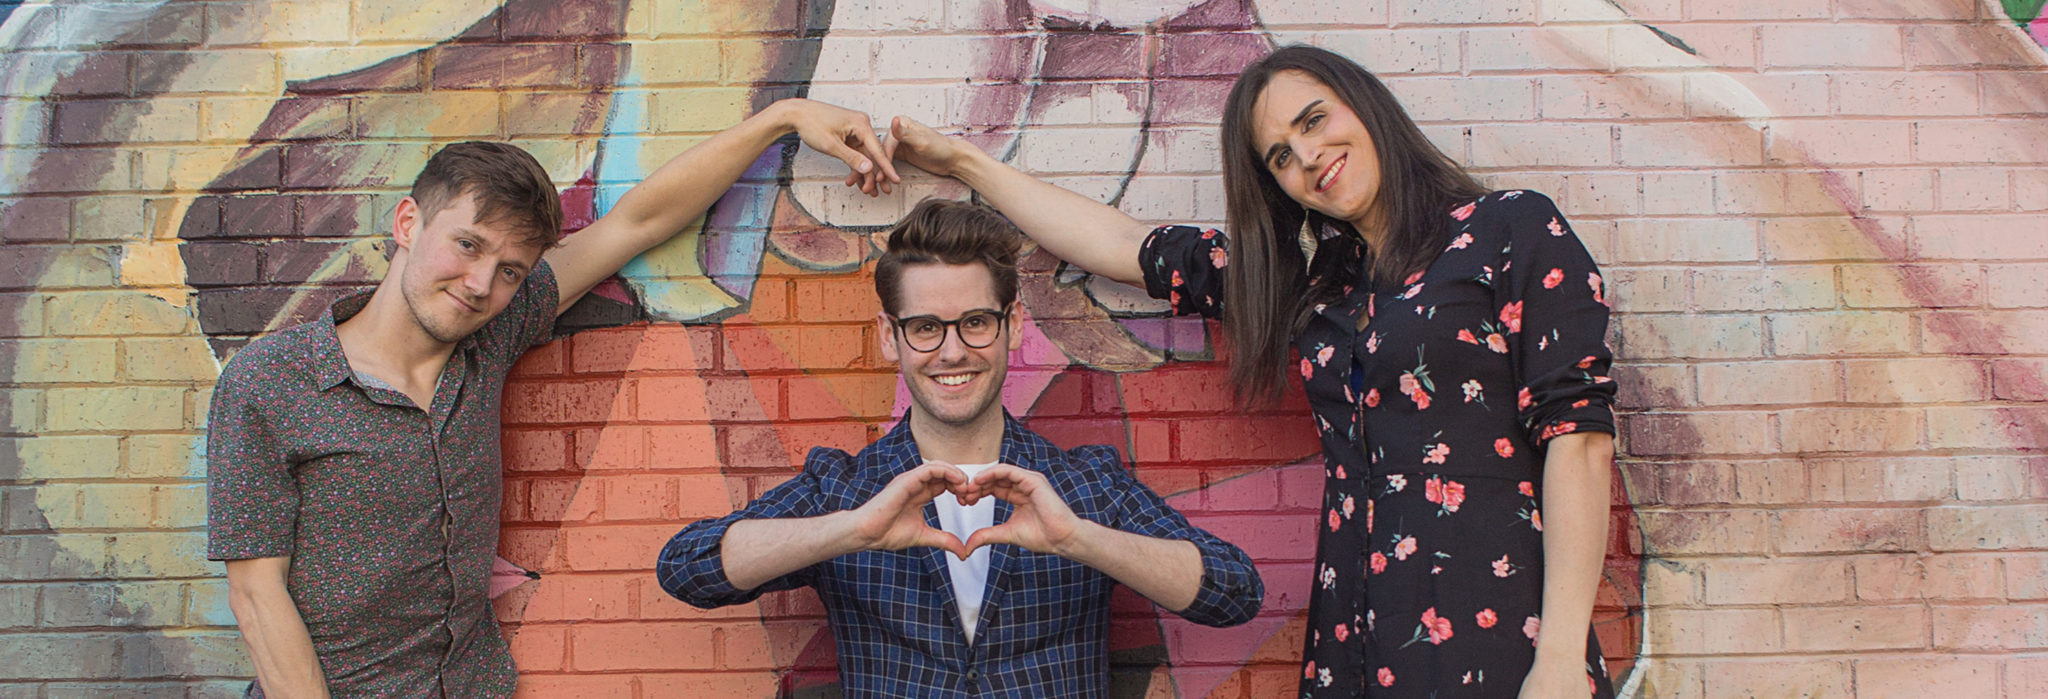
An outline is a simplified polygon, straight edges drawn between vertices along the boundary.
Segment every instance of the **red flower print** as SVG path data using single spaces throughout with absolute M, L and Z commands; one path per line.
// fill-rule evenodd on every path
M 1418 410 L 1427 409 L 1431 403 L 1431 399 L 1429 393 L 1419 391 L 1409 396 L 1416 405 Z
M 1181 309 L 1181 296 L 1177 290 L 1171 291 L 1170 290 L 1169 301 L 1170 306 L 1178 313 Z
M 1180 287 L 1185 285 L 1183 277 L 1180 271 L 1176 269 L 1171 272 L 1170 281 L 1170 286 L 1175 287 Z
M 1547 227 L 1550 232 L 1553 236 L 1562 236 L 1565 232 L 1560 220 L 1553 216 Z
M 1416 284 L 1424 275 L 1424 271 L 1417 271 L 1409 276 L 1403 283 L 1404 286 Z
M 1562 282 L 1564 275 L 1561 268 L 1553 268 L 1542 278 L 1542 284 L 1545 289 L 1554 289 Z
M 1474 238 L 1468 233 L 1460 233 L 1449 245 L 1445 250 L 1464 249 L 1474 242 Z
M 1377 680 L 1381 687 L 1391 687 L 1395 681 L 1394 673 L 1387 667 L 1381 667 L 1377 673 Z
M 1540 510 L 1532 510 L 1530 514 L 1530 521 L 1534 529 L 1539 532 L 1543 531 L 1542 519 L 1541 521 Z
M 1497 613 L 1493 610 L 1487 607 L 1476 614 L 1476 622 L 1479 627 L 1485 629 L 1489 629 L 1496 625 L 1498 620 Z
M 1497 333 L 1487 335 L 1485 342 L 1486 346 L 1491 350 L 1500 354 L 1506 354 L 1509 349 L 1503 336 Z
M 1369 354 L 1375 354 L 1381 343 L 1381 337 L 1376 331 L 1368 335 L 1366 343 L 1366 347 Z
M 1496 440 L 1494 445 L 1498 455 L 1503 458 L 1511 458 L 1515 452 L 1514 447 L 1510 438 L 1503 437 Z
M 1518 393 L 1518 409 L 1528 409 L 1533 403 L 1531 391 L 1526 387 L 1522 387 Z
M 1301 359 L 1300 372 L 1304 380 L 1308 380 L 1312 377 L 1314 365 L 1308 357 Z
M 1335 349 L 1334 346 L 1326 346 L 1317 352 L 1316 359 L 1316 363 L 1320 366 L 1327 366 L 1329 361 L 1333 357 Z
M 1201 235 L 1201 239 L 1207 240 L 1208 239 L 1213 239 L 1218 233 L 1218 231 L 1214 229 L 1205 229 Z
M 1492 567 L 1496 577 L 1505 578 L 1513 574 L 1514 568 L 1509 562 L 1509 557 L 1505 554 L 1502 559 L 1492 562 Z M 1490 628 L 1491 624 L 1482 624 Z
M 1526 636 L 1531 640 L 1533 646 L 1540 634 L 1540 619 L 1535 616 L 1531 616 L 1526 619 L 1523 629 Z
M 1523 307 L 1523 301 L 1515 301 L 1504 306 L 1499 315 L 1499 320 L 1507 326 L 1510 334 L 1521 332 L 1521 319 Z
M 1462 676 L 1461 683 L 1463 685 L 1469 685 L 1473 683 L 1474 679 L 1474 671 L 1468 671 Z
M 1425 285 L 1419 283 L 1407 288 L 1398 298 L 1405 300 L 1413 298 L 1418 295 Z
M 1588 282 L 1593 294 L 1594 300 L 1599 303 L 1606 305 L 1607 303 L 1604 299 L 1602 287 L 1602 277 L 1596 272 L 1588 274 Z
M 1522 481 L 1518 483 L 1518 492 L 1525 496 L 1534 497 L 1533 483 L 1529 481 Z
M 1596 361 L 1597 357 L 1588 355 L 1575 365 L 1582 369 L 1590 368 L 1592 364 Z
M 1376 574 L 1383 573 L 1387 565 L 1387 557 L 1383 554 L 1375 551 L 1370 557 L 1370 572 Z
M 1337 479 L 1342 480 L 1347 478 L 1346 472 L 1343 466 L 1340 465 L 1336 467 L 1334 475 Z
M 1424 463 L 1437 464 L 1444 464 L 1450 451 L 1450 447 L 1444 443 L 1438 443 L 1429 446 L 1424 459 Z
M 1343 642 L 1348 638 L 1349 634 L 1348 625 L 1341 623 L 1334 625 L 1333 634 L 1339 642 Z
M 1465 498 L 1465 487 L 1462 483 L 1446 480 L 1443 489 L 1443 510 L 1456 513 Z
M 1365 520 L 1367 533 L 1370 534 L 1373 532 L 1374 522 L 1374 515 L 1375 507 L 1373 501 L 1368 500 L 1366 506 L 1366 513 Z
M 1427 629 L 1429 639 L 1432 644 L 1440 645 L 1443 641 L 1453 637 L 1452 623 L 1446 618 L 1440 617 L 1435 613 L 1435 608 L 1431 607 L 1424 612 L 1421 618 L 1421 625 Z
M 1424 494 L 1425 492 L 1425 500 L 1431 503 L 1440 504 L 1442 500 L 1441 480 L 1436 477 L 1431 477 L 1425 481 Z
M 1221 269 L 1226 267 L 1228 263 L 1228 254 L 1226 249 L 1221 247 L 1212 247 L 1209 252 L 1209 256 L 1213 267 L 1217 269 Z
M 1590 399 L 1582 399 L 1572 403 L 1571 406 L 1574 409 L 1587 407 L 1590 403 Z
M 1457 339 L 1464 342 L 1472 344 L 1479 344 L 1479 341 L 1473 333 L 1468 329 L 1459 329 Z
M 1407 482 L 1404 475 L 1394 474 L 1386 477 L 1390 488 L 1389 492 L 1399 492 L 1405 489 Z
M 1404 373 L 1398 378 L 1399 390 L 1404 394 L 1412 394 L 1420 391 L 1420 383 L 1416 376 L 1412 373 Z
M 1483 386 L 1475 379 L 1471 379 L 1460 385 L 1464 396 L 1464 401 L 1468 403 L 1478 401 L 1484 404 Z
M 1339 513 L 1333 509 L 1328 513 L 1328 523 L 1329 529 L 1333 532 L 1337 531 L 1340 527 L 1341 523 L 1341 519 Z
M 1477 202 L 1473 201 L 1465 204 L 1453 210 L 1452 215 L 1455 219 L 1462 221 L 1468 219 L 1470 215 L 1475 211 Z
M 1576 423 L 1571 421 L 1567 421 L 1554 424 L 1545 428 L 1539 435 L 1539 441 L 1547 441 L 1557 436 L 1568 434 L 1575 433 L 1577 429 Z
M 1348 519 L 1352 516 L 1355 511 L 1355 499 L 1347 494 L 1344 498 L 1341 504 L 1341 510 L 1344 517 Z
M 1368 407 L 1377 407 L 1380 402 L 1380 395 L 1376 388 L 1368 390 L 1363 402 Z
M 1417 540 L 1411 536 L 1403 539 L 1396 544 L 1394 557 L 1396 560 L 1405 561 L 1408 557 L 1416 552 L 1419 546 Z
M 1315 664 L 1313 660 L 1306 662 L 1304 669 L 1304 679 L 1310 679 L 1314 677 L 1315 671 Z

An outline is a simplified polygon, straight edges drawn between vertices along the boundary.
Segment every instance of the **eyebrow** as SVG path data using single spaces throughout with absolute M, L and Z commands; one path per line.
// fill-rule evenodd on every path
M 1316 99 L 1307 104 L 1289 123 L 1289 127 L 1296 127 L 1303 121 L 1314 108 L 1323 103 L 1323 99 Z M 1265 161 L 1270 162 L 1276 153 L 1283 147 L 1283 143 L 1275 143 L 1268 148 L 1265 153 Z

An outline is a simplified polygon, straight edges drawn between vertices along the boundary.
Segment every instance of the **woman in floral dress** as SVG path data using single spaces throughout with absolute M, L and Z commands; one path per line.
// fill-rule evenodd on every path
M 1241 394 L 1271 400 L 1298 375 L 1314 413 L 1326 463 L 1326 486 L 1300 688 L 1302 697 L 1607 697 L 1613 694 L 1589 625 L 1605 544 L 1613 433 L 1603 282 L 1589 254 L 1548 197 L 1529 191 L 1488 192 L 1426 140 L 1382 84 L 1358 65 L 1324 49 L 1286 47 L 1244 70 L 1224 109 L 1222 152 L 1230 235 L 1186 226 L 1149 227 L 1110 207 L 1031 178 L 966 144 L 899 117 L 886 147 L 911 164 L 965 181 L 1051 252 L 1093 273 L 1144 286 L 1179 312 L 1221 318 L 1231 347 L 1231 378 Z

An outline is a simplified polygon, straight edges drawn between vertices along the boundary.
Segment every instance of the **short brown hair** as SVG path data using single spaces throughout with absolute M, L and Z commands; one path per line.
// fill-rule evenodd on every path
M 886 312 L 895 316 L 902 303 L 898 293 L 903 268 L 908 265 L 981 263 L 990 272 L 996 297 L 1005 308 L 1015 301 L 1018 291 L 1018 264 L 1023 236 L 1014 225 L 994 209 L 984 205 L 944 199 L 928 199 L 921 202 L 888 233 L 886 250 L 879 259 L 875 275 L 876 292 Z
M 471 141 L 448 145 L 433 155 L 416 179 L 410 193 L 421 209 L 422 221 L 427 221 L 465 194 L 473 195 L 478 209 L 473 223 L 509 227 L 524 241 L 546 250 L 559 240 L 563 214 L 557 190 L 543 167 L 527 151 L 506 143 Z

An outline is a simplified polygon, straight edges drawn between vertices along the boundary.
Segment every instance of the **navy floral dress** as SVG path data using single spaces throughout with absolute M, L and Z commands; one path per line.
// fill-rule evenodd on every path
M 1456 220 L 1441 255 L 1420 274 L 1376 286 L 1366 282 L 1361 244 L 1327 231 L 1311 270 L 1344 270 L 1359 280 L 1323 305 L 1294 343 L 1326 463 L 1326 486 L 1301 685 L 1302 697 L 1515 697 L 1534 660 L 1543 576 L 1540 466 L 1548 439 L 1573 432 L 1613 432 L 1604 281 L 1587 251 L 1549 198 L 1535 192 L 1503 190 L 1445 213 Z M 1175 312 L 1219 317 L 1227 244 L 1218 231 L 1167 225 L 1149 235 L 1139 255 L 1149 293 L 1172 303 Z M 1593 696 L 1613 696 L 1596 641 L 1589 636 L 1586 667 Z

